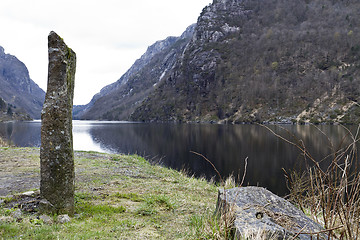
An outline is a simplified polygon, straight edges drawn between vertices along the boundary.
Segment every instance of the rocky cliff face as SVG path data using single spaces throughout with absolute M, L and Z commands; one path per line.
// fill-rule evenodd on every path
M 45 92 L 34 82 L 30 79 L 28 71 L 25 65 L 14 56 L 9 54 L 5 54 L 4 50 L 0 45 L 0 97 L 8 106 L 6 111 L 10 108 L 9 112 L 5 113 L 11 118 L 12 114 L 14 119 L 29 119 L 29 116 L 36 119 L 40 119 L 41 111 L 45 95 Z M 24 117 L 20 117 L 21 114 Z
M 155 90 L 159 82 L 161 82 L 167 72 L 170 72 L 176 61 L 183 52 L 185 47 L 190 40 L 194 31 L 195 25 L 191 25 L 180 37 L 169 37 L 164 40 L 156 42 L 147 49 L 146 53 L 142 55 L 124 75 L 116 82 L 103 88 L 99 93 L 94 96 L 90 103 L 82 107 L 74 107 L 75 118 L 88 119 L 119 120 L 128 120 L 130 115 L 150 93 Z
M 360 110 L 358 103 L 360 91 L 360 45 L 357 40 L 360 36 L 360 21 L 357 17 L 360 13 L 360 2 L 353 0 L 346 1 L 272 0 L 214 0 L 213 4 L 205 8 L 199 18 L 192 39 L 171 70 L 166 72 L 155 90 L 139 105 L 131 116 L 132 120 L 149 121 L 208 121 L 231 122 L 301 122 L 305 121 L 318 122 L 359 122 Z
M 151 121 L 209 121 L 234 123 L 249 122 L 311 122 L 315 123 L 324 122 L 357 123 L 360 118 L 360 108 L 358 104 L 360 100 L 360 45 L 358 41 L 360 37 L 360 2 L 353 0 L 342 1 L 326 0 L 322 1 L 300 0 L 214 0 L 212 4 L 204 8 L 194 29 L 178 39 L 171 38 L 155 43 L 120 80 L 102 90 L 88 106 L 82 118 L 93 119 Z

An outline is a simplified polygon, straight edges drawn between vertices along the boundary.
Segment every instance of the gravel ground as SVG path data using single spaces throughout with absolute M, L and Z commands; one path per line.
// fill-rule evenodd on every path
M 40 156 L 39 148 L 12 148 L 4 147 L 0 149 L 0 197 L 34 189 L 39 189 L 40 185 L 40 165 L 39 154 Z M 103 160 L 110 159 L 110 156 L 99 153 L 91 152 L 74 152 L 75 159 L 85 158 L 86 159 L 99 159 Z M 75 173 L 78 173 L 77 180 L 86 181 L 86 177 L 81 168 L 77 168 Z

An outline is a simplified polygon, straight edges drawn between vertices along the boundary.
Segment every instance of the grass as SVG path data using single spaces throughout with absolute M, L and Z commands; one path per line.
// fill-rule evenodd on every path
M 63 224 L 57 223 L 57 216 L 52 216 L 54 224 L 47 224 L 36 215 L 32 214 L 25 214 L 19 221 L 9 217 L 16 209 L 9 209 L 0 204 L 0 239 L 219 239 L 233 239 L 235 231 L 233 227 L 234 219 L 234 210 L 228 209 L 225 214 L 219 215 L 214 214 L 216 205 L 218 186 L 203 179 L 199 179 L 189 176 L 185 173 L 151 164 L 143 158 L 136 155 L 116 155 L 80 151 L 75 153 L 76 176 L 75 215 L 71 222 Z M 317 220 L 322 219 L 333 219 L 332 224 L 325 225 L 327 229 L 332 229 L 330 237 L 339 237 L 346 236 L 345 222 L 358 222 L 358 218 L 347 218 L 351 215 L 357 216 L 355 210 L 347 210 L 350 205 L 346 203 L 342 209 L 338 203 L 337 208 L 329 208 L 334 217 L 330 218 L 325 211 L 328 202 L 323 203 L 321 198 L 327 199 L 330 195 L 316 195 L 320 193 L 329 193 L 325 185 L 319 185 L 323 188 L 311 192 L 309 187 L 316 187 L 309 184 L 309 177 L 304 174 L 293 173 L 293 177 L 289 178 L 292 188 L 292 201 L 313 216 L 318 216 Z M 2 167 L 0 174 L 16 179 L 28 176 L 39 175 L 39 148 L 25 148 L 3 147 L 0 150 L 0 160 Z M 244 233 L 241 239 L 270 239 L 260 228 L 259 232 Z M 233 176 L 223 180 L 223 187 L 227 189 L 237 186 Z M 341 190 L 336 194 L 344 200 L 344 180 L 342 180 Z M 23 189 L 14 188 L 14 192 L 30 190 L 22 184 Z M 6 201 L 11 201 L 11 196 L 2 199 Z M 354 225 L 349 225 L 352 234 Z M 341 208 L 340 214 L 334 215 Z M 338 165 L 343 167 L 348 165 Z M 321 175 L 318 181 L 322 179 Z
M 76 184 L 75 201 L 75 215 L 71 222 L 63 224 L 57 223 L 57 216 L 52 216 L 54 224 L 47 224 L 36 215 L 32 214 L 26 214 L 19 220 L 14 219 L 7 221 L 15 209 L 9 209 L 0 204 L 0 239 L 219 239 L 233 239 L 235 231 L 233 227 L 235 211 L 229 208 L 224 214 L 218 215 L 214 214 L 216 205 L 218 186 L 203 179 L 199 179 L 189 176 L 185 173 L 151 164 L 143 158 L 136 155 L 116 155 L 80 151 L 75 153 Z M 6 147 L 0 149 L 0 161 L 4 167 L 0 172 L 13 178 L 39 174 L 39 148 L 22 148 Z M 251 232 L 245 234 L 241 239 L 269 239 L 263 231 L 257 233 Z M 237 186 L 233 176 L 223 180 L 223 188 L 231 188 Z M 9 202 L 12 197 L 7 197 L 2 199 Z M 29 190 L 16 188 L 16 192 Z
M 216 215 L 212 212 L 207 212 L 201 215 L 194 214 L 196 215 L 191 216 L 190 221 L 191 230 L 193 231 L 195 239 L 214 239 L 218 240 L 227 239 L 234 239 L 235 230 L 233 225 L 235 220 L 235 212 L 232 208 L 220 216 Z M 252 239 L 251 237 L 247 239 Z
M 210 239 L 204 236 L 209 236 L 208 229 L 194 224 L 194 216 L 203 219 L 203 222 L 214 221 L 211 214 L 215 211 L 217 196 L 217 186 L 202 179 L 196 179 L 181 172 L 148 163 L 145 159 L 135 155 L 113 155 L 90 152 L 75 152 L 76 176 L 76 183 L 75 202 L 76 214 L 70 223 L 60 224 L 56 222 L 56 216 L 52 216 L 56 223 L 48 225 L 39 220 L 37 215 L 25 214 L 21 220 L 12 222 L 0 221 L 0 239 L 138 239 Z M 34 148 L 11 148 L 0 148 L 0 157 L 6 167 L 3 171 L 5 175 L 12 173 L 11 177 L 29 174 L 39 174 L 39 150 Z M 0 208 L 0 219 L 10 215 L 13 209 L 6 209 L 3 204 Z M 11 165 L 14 158 L 20 170 Z M 29 189 L 14 189 L 18 191 L 26 191 Z

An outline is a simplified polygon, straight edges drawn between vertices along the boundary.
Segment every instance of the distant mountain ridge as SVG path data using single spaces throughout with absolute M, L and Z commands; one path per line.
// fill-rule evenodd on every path
M 212 4 L 204 8 L 193 31 L 179 44 L 174 43 L 168 48 L 148 58 L 143 58 L 143 64 L 133 68 L 127 79 L 115 83 L 104 89 L 101 95 L 83 116 L 88 119 L 151 121 L 208 121 L 234 123 L 251 122 L 298 122 L 358 123 L 360 119 L 360 60 L 360 17 L 360 2 L 355 0 L 338 1 L 328 0 L 214 0 Z M 170 60 L 168 66 L 164 67 L 166 59 Z
M 161 81 L 166 72 L 170 71 L 175 62 L 182 53 L 186 45 L 190 40 L 194 31 L 195 25 L 190 25 L 180 37 L 169 37 L 164 40 L 159 41 L 148 47 L 147 50 L 118 81 L 105 87 L 98 93 L 94 96 L 90 103 L 84 106 L 76 106 L 74 109 L 74 118 L 87 119 L 114 120 L 129 120 L 130 115 L 139 104 L 155 89 L 157 84 Z
M 14 56 L 9 54 L 5 54 L 4 48 L 0 46 L 0 94 L 2 109 L 2 118 L 7 120 L 16 119 L 20 120 L 23 119 L 40 119 L 41 115 L 41 111 L 45 95 L 45 92 L 33 81 L 30 78 L 28 70 L 24 64 Z

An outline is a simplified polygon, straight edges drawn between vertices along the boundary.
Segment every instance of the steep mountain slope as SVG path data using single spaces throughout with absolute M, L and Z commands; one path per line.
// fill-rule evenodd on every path
M 21 120 L 31 120 L 32 118 L 24 111 L 20 109 L 17 109 L 16 106 L 11 105 L 13 104 L 9 104 L 0 97 L 0 122 L 4 121 Z
M 169 37 L 150 46 L 147 50 L 120 79 L 116 82 L 103 88 L 100 92 L 94 96 L 90 103 L 83 107 L 74 108 L 75 118 L 88 119 L 121 120 L 128 120 L 130 115 L 137 106 L 154 90 L 156 86 L 162 79 L 165 74 L 170 71 L 178 58 L 181 55 L 194 32 L 195 25 L 191 25 L 180 37 Z
M 11 118 L 12 114 L 14 119 L 27 119 L 31 118 L 40 119 L 42 106 L 45 96 L 45 92 L 34 82 L 30 79 L 28 71 L 25 65 L 14 56 L 4 53 L 4 49 L 0 46 L 0 97 L 2 100 L 3 110 L 5 109 L 7 115 Z M 4 107 L 7 103 L 8 107 Z M 28 114 L 30 116 L 24 117 Z
M 132 120 L 149 121 L 214 121 L 227 122 L 286 121 L 301 122 L 305 121 L 318 122 L 358 122 L 360 114 L 359 102 L 360 98 L 360 17 L 360 2 L 353 0 L 338 1 L 330 0 L 214 0 L 210 6 L 205 7 L 199 18 L 193 37 L 182 55 L 179 56 L 171 70 L 166 72 L 154 91 L 139 105 L 131 116 Z

